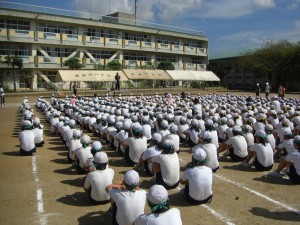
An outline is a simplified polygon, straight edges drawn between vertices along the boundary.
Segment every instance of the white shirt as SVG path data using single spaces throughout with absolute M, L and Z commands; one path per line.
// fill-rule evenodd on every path
M 196 115 L 197 114 L 198 114 L 202 116 L 202 106 L 199 104 L 195 104 L 195 106 L 194 104 L 192 108 Z
M 40 143 L 44 140 L 43 137 L 43 129 L 37 128 L 35 128 L 31 130 L 35 133 L 36 136 L 35 139 L 35 144 L 39 144 Z
M 267 134 L 266 137 L 267 142 L 270 144 L 272 149 L 274 150 L 276 146 L 276 141 L 273 134 Z
M 212 130 L 214 131 L 207 131 L 210 133 L 211 137 L 211 142 L 216 145 L 217 149 L 219 147 L 218 136 L 218 134 L 216 130 Z
M 116 139 L 120 140 L 120 142 L 121 142 L 128 138 L 128 132 L 123 131 L 119 132 L 116 136 Z M 120 148 L 123 153 L 125 152 L 125 151 L 124 147 L 121 143 Z
M 159 133 L 162 137 L 166 137 L 165 136 L 170 134 L 170 131 L 168 130 L 160 130 Z
M 91 147 L 87 146 L 89 147 L 84 148 L 82 147 L 72 152 L 78 157 L 79 161 L 79 166 L 83 169 L 87 167 L 87 162 L 89 158 L 93 158 L 93 156 L 91 152 Z
M 168 225 L 166 224 L 175 225 L 182 225 L 182 221 L 181 219 L 180 212 L 177 208 L 173 208 L 163 213 L 158 214 L 154 213 L 148 214 L 143 214 L 141 215 L 135 220 L 134 225 Z
M 281 149 L 285 148 L 288 154 L 292 153 L 293 152 L 297 150 L 294 148 L 293 139 L 289 139 L 284 141 L 278 145 L 278 148 Z
M 70 157 L 73 161 L 74 159 L 74 151 L 82 147 L 82 145 L 80 141 L 80 139 L 72 139 L 70 140 L 69 149 L 69 159 Z
M 179 125 L 178 128 L 178 135 L 184 139 L 186 139 L 186 134 L 185 136 L 184 132 L 189 129 L 189 126 L 186 124 L 182 125 Z
M 114 178 L 114 173 L 113 169 L 109 168 L 108 168 L 104 170 L 98 170 L 88 173 L 85 180 L 84 186 L 85 190 L 91 188 L 91 198 L 97 201 L 102 201 L 109 200 L 110 198 L 105 189 L 108 185 L 112 184 L 113 176 Z
M 296 151 L 292 153 L 287 155 L 285 158 L 287 161 L 292 161 L 294 164 L 295 169 L 297 174 L 300 176 L 300 152 L 298 151 Z
M 25 130 L 19 133 L 19 139 L 21 143 L 20 146 L 21 149 L 25 151 L 30 151 L 35 148 L 35 140 L 36 136 L 34 132 L 31 130 Z
M 181 180 L 186 181 L 188 181 L 189 185 L 189 195 L 194 199 L 200 201 L 206 199 L 210 196 L 212 195 L 212 177 L 213 177 L 211 168 L 204 166 L 197 166 L 193 168 L 191 168 L 186 170 L 181 177 Z
M 151 126 L 149 124 L 145 124 L 143 126 L 142 124 L 142 129 L 144 136 L 148 139 L 146 140 L 150 140 L 152 136 L 151 135 Z
M 254 145 L 254 135 L 251 133 L 244 133 L 243 136 L 245 139 L 247 143 L 247 145 L 248 147 Z
M 242 158 L 246 157 L 248 154 L 247 148 L 247 144 L 246 140 L 243 136 L 239 135 L 235 136 L 226 141 L 226 145 L 227 144 L 232 146 L 234 150 L 234 154 Z
M 160 164 L 160 167 L 163 181 L 168 185 L 171 186 L 176 184 L 179 180 L 179 173 L 180 169 L 179 160 L 177 153 L 172 153 L 174 154 L 163 154 L 157 155 L 152 158 L 152 162 L 154 162 Z
M 206 166 L 207 166 L 212 169 L 215 169 L 220 166 L 219 165 L 217 153 L 217 147 L 212 143 L 208 143 L 204 144 L 200 144 L 200 148 L 201 146 L 205 151 L 207 155 L 206 162 Z M 195 147 L 191 149 L 193 150 L 192 151 L 196 148 Z
M 290 127 L 282 127 L 275 130 L 275 131 L 278 135 L 280 139 L 280 142 L 283 142 L 284 140 L 284 136 L 283 135 L 285 131 L 287 131 L 291 132 L 291 131 Z
M 179 144 L 180 146 L 180 140 L 179 135 L 175 134 L 171 134 L 164 136 L 163 140 L 164 140 L 168 139 L 173 141 L 174 143 L 174 151 L 177 152 L 178 152 L 180 148 Z
M 198 132 L 193 129 L 194 130 L 189 129 L 186 131 L 189 135 L 189 139 L 192 140 L 193 143 L 198 144 L 199 140 L 199 136 L 198 138 L 199 133 L 200 132 Z
M 136 163 L 139 163 L 139 160 L 142 154 L 147 148 L 147 141 L 146 137 L 138 138 L 132 137 L 130 137 L 125 140 L 124 139 L 124 144 L 125 144 L 129 146 L 129 156 L 132 161 Z
M 115 203 L 116 203 L 117 207 L 117 212 L 116 219 L 119 225 L 132 225 L 136 218 L 141 215 L 144 214 L 144 210 L 146 202 L 146 191 L 144 190 L 138 190 L 134 192 L 128 191 L 123 191 L 115 189 L 111 189 L 108 193 Z
M 261 130 L 265 130 L 265 124 L 261 122 L 258 122 L 254 123 L 253 127 L 255 131 Z
M 142 160 L 144 160 L 144 161 L 149 159 L 153 157 L 154 156 L 161 154 L 161 150 L 158 150 L 156 146 L 152 146 L 152 147 L 146 149 L 142 156 Z M 148 167 L 151 172 L 152 172 L 152 163 L 148 163 Z
M 272 149 L 270 144 L 268 143 L 266 143 L 266 145 L 259 143 L 260 144 L 256 144 L 250 147 L 249 150 L 252 151 L 256 152 L 256 156 L 258 161 L 265 167 L 267 167 L 273 165 L 274 161 L 273 160 L 273 149 Z
M 219 138 L 225 140 L 226 140 L 226 137 L 225 132 L 228 128 L 229 127 L 225 124 L 226 125 L 220 125 L 217 127 L 216 128 L 216 129 L 218 133 Z

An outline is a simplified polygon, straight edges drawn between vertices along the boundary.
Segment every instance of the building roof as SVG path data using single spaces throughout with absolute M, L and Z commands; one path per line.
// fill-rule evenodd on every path
M 220 81 L 220 79 L 211 71 L 182 71 L 170 70 L 165 71 L 171 76 L 173 80 L 192 81 Z

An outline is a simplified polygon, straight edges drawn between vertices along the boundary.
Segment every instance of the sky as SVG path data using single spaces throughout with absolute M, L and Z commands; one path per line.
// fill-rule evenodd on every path
M 293 43 L 300 42 L 300 0 L 137 0 L 137 18 L 138 20 L 186 28 L 203 32 L 208 37 L 209 43 L 209 59 L 220 58 L 239 55 L 247 50 L 261 47 L 269 40 L 273 41 L 286 40 Z M 122 12 L 134 13 L 135 0 L 5 0 L 8 2 L 13 2 L 51 7 L 92 13 L 105 15 L 119 11 Z

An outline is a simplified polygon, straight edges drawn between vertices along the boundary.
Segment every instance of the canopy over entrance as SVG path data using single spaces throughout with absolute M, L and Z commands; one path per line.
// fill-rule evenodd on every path
M 170 70 L 165 71 L 171 76 L 173 80 L 182 81 L 220 81 L 220 80 L 213 72 L 209 71 L 192 71 L 184 70 L 186 71 Z
M 122 81 L 127 81 L 128 79 L 122 71 L 99 70 L 58 70 L 55 79 L 58 82 L 66 82 L 70 81 L 75 82 L 90 82 L 111 81 L 115 81 L 115 76 L 117 72 L 120 76 Z
M 125 69 L 123 70 L 128 79 L 133 80 L 172 80 L 172 78 L 163 70 L 152 70 L 134 69 Z

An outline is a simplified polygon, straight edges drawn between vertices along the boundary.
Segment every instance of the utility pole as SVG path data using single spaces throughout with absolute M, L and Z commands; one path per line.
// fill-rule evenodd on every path
M 135 22 L 137 19 L 137 0 L 135 0 Z

